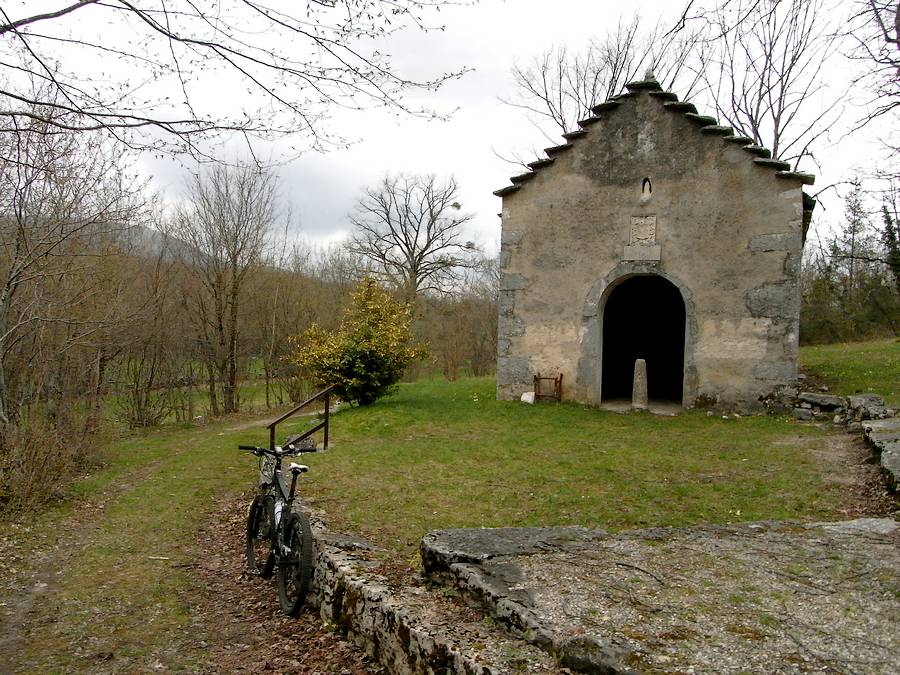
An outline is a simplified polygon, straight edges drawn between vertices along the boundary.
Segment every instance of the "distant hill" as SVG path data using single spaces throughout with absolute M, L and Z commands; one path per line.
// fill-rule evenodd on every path
M 189 244 L 152 228 L 136 225 L 125 230 L 122 237 L 128 249 L 135 255 L 148 258 L 156 258 L 162 255 L 163 259 L 169 261 L 173 260 L 180 256 L 184 256 L 190 249 Z

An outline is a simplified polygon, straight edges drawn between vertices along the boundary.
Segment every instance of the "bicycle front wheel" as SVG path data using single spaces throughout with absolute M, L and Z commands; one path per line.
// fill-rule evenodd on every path
M 248 569 L 253 573 L 267 579 L 271 577 L 273 572 L 275 559 L 274 552 L 272 548 L 272 534 L 274 530 L 274 501 L 271 495 L 257 495 L 251 504 L 248 514 L 246 530 L 245 553 Z
M 289 555 L 280 558 L 277 570 L 277 580 L 279 600 L 283 613 L 294 617 L 300 610 L 307 594 L 313 573 L 312 548 L 312 534 L 308 518 L 300 512 L 289 516 L 284 528 L 284 542 L 290 550 Z

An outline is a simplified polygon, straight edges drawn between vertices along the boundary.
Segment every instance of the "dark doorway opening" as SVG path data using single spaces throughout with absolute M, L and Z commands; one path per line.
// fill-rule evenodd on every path
M 675 285 L 660 276 L 647 275 L 628 278 L 612 289 L 603 311 L 602 373 L 601 394 L 603 401 L 618 399 L 631 399 L 635 359 L 644 358 L 647 365 L 648 394 L 650 399 L 682 402 L 684 365 L 685 308 L 681 293 Z

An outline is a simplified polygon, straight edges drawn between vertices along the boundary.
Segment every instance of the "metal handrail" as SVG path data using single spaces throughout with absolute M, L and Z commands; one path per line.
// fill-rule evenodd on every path
M 275 448 L 276 425 L 282 422 L 292 416 L 311 403 L 324 397 L 325 401 L 324 420 L 323 422 L 308 430 L 293 440 L 296 442 L 308 437 L 320 429 L 324 428 L 324 438 L 323 449 L 328 450 L 330 403 L 330 395 L 335 388 L 334 384 L 317 393 L 267 425 L 270 433 L 270 450 L 274 452 Z

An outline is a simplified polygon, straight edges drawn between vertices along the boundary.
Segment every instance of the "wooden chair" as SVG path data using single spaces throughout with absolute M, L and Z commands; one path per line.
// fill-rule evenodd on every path
M 543 376 L 538 372 L 534 377 L 534 386 L 535 402 L 542 400 L 553 400 L 560 403 L 562 396 L 562 384 L 563 374 L 553 377 L 547 377 Z

